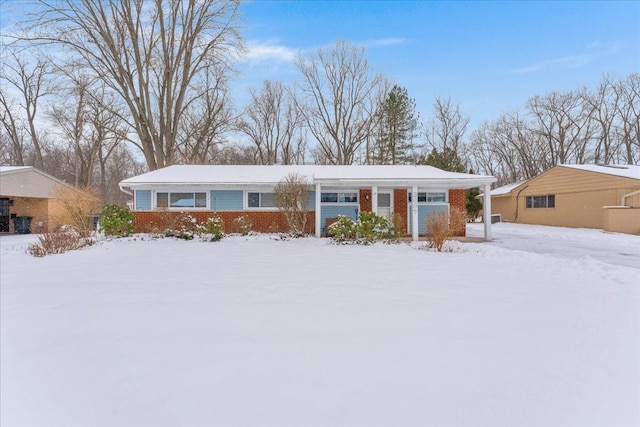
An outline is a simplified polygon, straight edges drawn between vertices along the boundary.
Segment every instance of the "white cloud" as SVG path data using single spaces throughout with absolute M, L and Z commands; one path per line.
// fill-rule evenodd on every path
M 290 62 L 296 57 L 297 50 L 283 45 L 271 42 L 247 42 L 247 52 L 243 57 L 244 61 L 253 62 L 275 61 L 280 62 Z
M 392 46 L 394 45 L 407 44 L 412 40 L 405 38 L 383 38 L 381 39 L 370 40 L 363 43 L 366 47 Z
M 595 58 L 591 55 L 574 55 L 555 59 L 540 61 L 525 67 L 511 70 L 511 74 L 522 74 L 545 70 L 549 69 L 570 68 L 578 67 L 589 63 Z

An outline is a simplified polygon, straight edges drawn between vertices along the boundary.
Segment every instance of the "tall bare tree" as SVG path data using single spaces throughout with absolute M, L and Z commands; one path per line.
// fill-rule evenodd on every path
M 107 159 L 116 146 L 124 141 L 126 134 L 125 127 L 120 113 L 113 97 L 108 93 L 100 80 L 91 81 L 84 75 L 75 75 L 72 71 L 65 74 L 69 87 L 61 94 L 63 99 L 50 107 L 49 116 L 59 134 L 59 145 L 66 148 L 67 152 L 68 174 L 73 174 L 73 181 L 76 186 L 92 186 L 97 176 L 100 183 L 104 181 L 105 168 Z
M 624 150 L 622 156 L 627 164 L 638 164 L 640 161 L 640 73 L 632 73 L 627 78 L 619 80 L 614 86 L 614 91 L 618 99 L 617 107 L 619 116 L 619 122 L 616 131 Z
M 243 117 L 239 119 L 237 124 L 238 130 L 248 136 L 251 142 L 255 146 L 257 163 L 265 165 L 281 163 L 282 164 L 291 164 L 295 158 L 298 131 L 302 124 L 302 112 L 295 106 L 291 92 L 280 82 L 265 80 L 259 92 L 250 87 L 251 104 L 246 108 Z
M 324 163 L 345 165 L 352 164 L 360 147 L 371 134 L 374 115 L 379 103 L 379 94 L 383 80 L 382 76 L 372 70 L 365 55 L 365 49 L 344 41 L 339 41 L 330 49 L 320 48 L 307 56 L 299 55 L 294 62 L 302 77 L 299 105 L 305 105 L 302 109 L 305 120 L 310 132 L 318 142 L 316 159 Z
M 47 80 L 52 75 L 52 68 L 50 62 L 42 56 L 29 57 L 12 50 L 3 54 L 3 64 L 0 68 L 0 107 L 0 121 L 10 141 L 13 154 L 13 160 L 16 165 L 24 165 L 26 160 L 24 155 L 27 150 L 32 149 L 34 153 L 33 165 L 41 169 L 43 168 L 43 156 L 44 148 L 41 134 L 37 129 L 37 118 L 41 100 L 49 94 Z
M 74 56 L 73 60 L 94 77 L 101 79 L 118 95 L 129 111 L 124 117 L 137 136 L 131 141 L 141 149 L 149 169 L 153 170 L 180 161 L 178 148 L 184 141 L 179 138 L 181 130 L 193 104 L 211 95 L 202 83 L 204 74 L 216 76 L 232 72 L 232 64 L 242 43 L 237 27 L 239 15 L 239 1 L 230 0 L 40 0 L 32 18 L 26 22 L 26 41 L 59 44 Z M 210 126 L 214 118 L 198 123 L 203 126 Z

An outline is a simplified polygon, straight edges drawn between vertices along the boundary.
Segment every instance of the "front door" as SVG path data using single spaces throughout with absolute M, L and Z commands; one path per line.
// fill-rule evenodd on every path
M 391 220 L 393 212 L 392 209 L 393 204 L 392 197 L 392 193 L 384 192 L 379 192 L 377 199 L 377 215 L 385 218 Z
M 10 211 L 9 204 L 9 198 L 0 198 L 0 232 L 9 232 Z

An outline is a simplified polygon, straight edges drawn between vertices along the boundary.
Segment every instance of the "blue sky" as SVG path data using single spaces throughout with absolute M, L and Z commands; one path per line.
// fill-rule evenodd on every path
M 434 98 L 450 96 L 471 119 L 471 130 L 484 120 L 492 120 L 508 110 L 522 107 L 528 98 L 555 90 L 566 91 L 582 86 L 595 87 L 605 72 L 621 76 L 640 71 L 640 1 L 445 1 L 290 1 L 257 0 L 244 2 L 243 35 L 250 53 L 240 65 L 241 73 L 233 88 L 237 107 L 244 107 L 248 99 L 247 86 L 259 87 L 266 78 L 291 83 L 299 77 L 291 61 L 297 54 L 332 45 L 338 38 L 365 46 L 371 65 L 396 83 L 407 89 L 423 119 L 428 118 Z M 16 17 L 9 14 L 18 10 L 7 6 L 25 4 L 16 0 L 0 1 L 0 28 Z
M 442 2 L 420 1 L 282 1 L 258 0 L 244 4 L 244 35 L 251 54 L 241 68 L 240 92 L 249 85 L 259 86 L 265 78 L 290 82 L 299 78 L 290 61 L 297 53 L 328 46 L 340 38 L 366 47 L 370 63 L 399 85 L 406 87 L 410 96 L 415 99 L 422 118 L 429 117 L 434 96 L 452 97 L 472 119 L 471 128 L 485 120 L 491 120 L 510 109 L 522 107 L 528 98 L 555 90 L 564 91 L 583 86 L 595 87 L 604 72 L 621 76 L 640 71 L 640 1 L 563 1 L 559 2 L 543 1 Z M 239 104 L 247 101 L 242 92 L 236 94 Z

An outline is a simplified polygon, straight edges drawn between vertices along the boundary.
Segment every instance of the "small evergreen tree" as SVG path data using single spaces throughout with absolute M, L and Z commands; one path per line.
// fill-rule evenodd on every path
M 466 168 L 459 156 L 455 151 L 447 147 L 445 147 L 441 152 L 434 148 L 426 158 L 423 155 L 418 162 L 418 164 L 434 166 L 435 167 L 446 171 L 464 173 Z
M 477 196 L 481 193 L 477 187 L 473 188 L 467 190 L 466 195 L 466 206 L 467 214 L 469 218 L 476 219 L 483 207 L 483 204 Z

